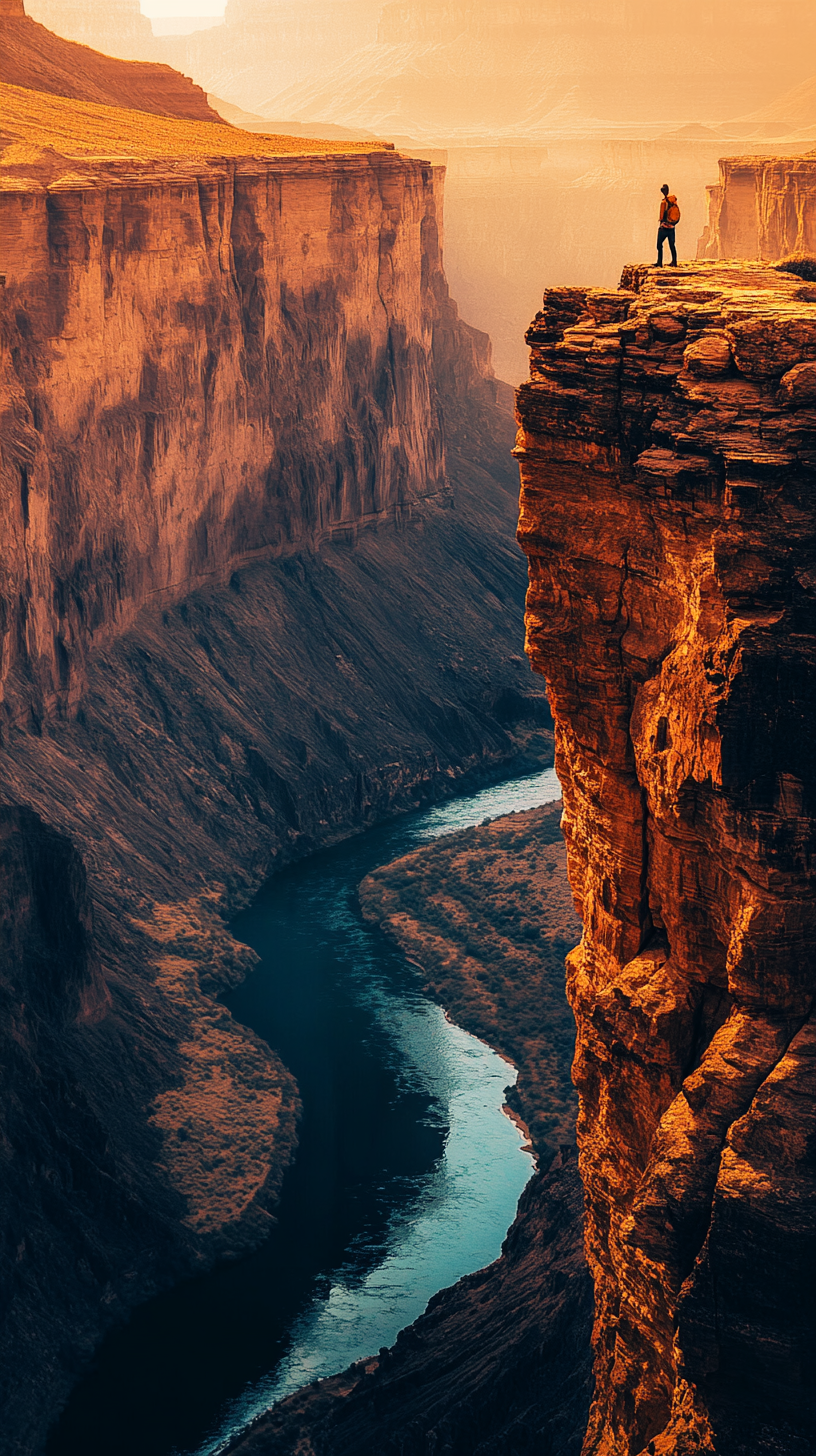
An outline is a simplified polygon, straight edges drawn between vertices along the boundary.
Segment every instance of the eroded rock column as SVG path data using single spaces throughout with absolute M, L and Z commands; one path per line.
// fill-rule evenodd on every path
M 570 875 L 585 934 L 568 967 L 569 992 L 577 1022 L 581 1165 L 587 1200 L 587 1250 L 596 1285 L 596 1393 L 585 1453 L 805 1452 L 816 1431 L 816 1029 L 811 1018 L 816 982 L 816 726 L 816 293 L 795 277 L 754 265 L 702 264 L 677 270 L 626 269 L 620 291 L 551 290 L 530 331 L 531 380 L 519 390 L 520 540 L 529 558 L 528 648 L 533 666 L 545 675 L 556 725 Z

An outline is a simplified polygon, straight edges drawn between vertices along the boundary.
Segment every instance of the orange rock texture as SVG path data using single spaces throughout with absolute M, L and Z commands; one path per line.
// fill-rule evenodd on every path
M 218 123 L 220 119 L 210 106 L 202 89 L 168 65 L 118 60 L 83 45 L 62 38 L 26 15 L 23 0 L 0 0 L 0 81 L 76 99 L 139 109 L 157 114 Z
M 816 773 L 813 702 L 816 683 L 816 295 L 798 277 L 756 265 L 701 264 L 672 269 L 627 268 L 619 291 L 552 289 L 530 330 L 531 378 L 519 391 L 520 540 L 529 558 L 528 649 L 534 668 L 545 675 L 555 723 L 570 878 L 584 926 L 582 945 L 568 959 L 568 990 L 579 1030 L 574 1076 L 580 1095 L 579 1143 L 587 1206 L 587 1251 L 596 1286 L 596 1390 L 585 1456 L 799 1453 L 812 1450 L 816 1427 L 816 1102 L 814 1076 Z
M 524 715 L 530 675 L 518 652 L 524 566 L 513 544 L 512 414 L 489 367 L 489 341 L 460 321 L 441 270 L 438 173 L 372 143 L 365 149 L 250 135 L 228 126 L 174 120 L 0 85 L 0 503 L 0 675 L 4 695 L 0 733 L 0 1447 L 21 1456 L 43 1452 L 48 1426 L 105 1329 L 153 1291 L 261 1242 L 295 1142 L 298 1091 L 276 1054 L 212 998 L 248 971 L 255 956 L 232 940 L 224 924 L 272 870 L 518 755 L 510 727 Z
M 145 602 L 178 596 L 260 554 L 282 554 L 367 523 L 408 517 L 417 504 L 448 497 L 435 352 L 454 327 L 463 350 L 452 368 L 466 371 L 488 342 L 458 323 L 440 265 L 438 172 L 374 145 L 374 150 L 251 136 L 226 127 L 164 121 L 5 88 L 0 103 L 37 109 L 37 119 L 19 130 L 45 150 L 37 154 L 25 142 L 9 148 L 0 182 L 0 269 L 5 272 L 0 353 L 4 557 L 0 576 L 3 646 L 0 680 L 11 715 L 71 710 L 83 688 L 86 652 L 122 630 Z M 100 162 L 86 154 L 106 144 L 127 159 Z M 201 157 L 223 136 L 223 153 Z M 191 160 L 173 160 L 184 144 Z
M 730 258 L 768 260 L 785 258 L 793 254 L 816 254 L 816 151 L 799 156 L 787 157 L 748 156 L 721 159 L 719 183 L 708 188 L 708 223 L 698 244 L 698 257 L 717 260 Z

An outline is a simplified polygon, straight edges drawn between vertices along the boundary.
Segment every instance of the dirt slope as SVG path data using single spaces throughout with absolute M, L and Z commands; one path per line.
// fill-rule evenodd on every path
M 165 64 L 122 61 L 102 54 L 88 47 L 63 39 L 21 13 L 23 8 L 8 0 L 0 9 L 0 81 L 14 85 L 66 97 L 190 120 L 206 121 L 224 125 L 222 118 L 210 106 L 204 91 L 187 77 Z

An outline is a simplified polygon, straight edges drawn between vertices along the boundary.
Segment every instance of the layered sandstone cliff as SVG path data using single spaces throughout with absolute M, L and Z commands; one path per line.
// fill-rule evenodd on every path
M 42 1450 L 47 1425 L 104 1329 L 153 1289 L 261 1239 L 295 1139 L 297 1091 L 279 1060 L 210 998 L 249 967 L 223 922 L 273 868 L 515 756 L 509 700 L 522 715 L 528 682 L 517 642 L 522 564 L 511 543 L 510 413 L 498 405 L 486 338 L 461 323 L 441 271 L 439 175 L 394 153 L 248 136 L 222 126 L 168 121 L 3 87 L 2 225 L 0 498 L 6 551 L 2 561 L 3 725 L 0 747 L 2 1135 L 0 1139 L 0 1429 L 14 1455 Z
M 797 156 L 750 156 L 721 159 L 719 182 L 708 188 L 708 220 L 697 249 L 698 258 L 715 259 L 731 258 L 769 260 L 816 253 L 816 153 L 810 152 Z
M 556 729 L 570 874 L 585 933 L 569 962 L 569 992 L 578 1027 L 579 1142 L 587 1208 L 587 1251 L 596 1287 L 596 1392 L 585 1453 L 805 1453 L 815 1439 L 816 1106 L 814 1102 L 814 938 L 816 583 L 816 293 L 796 276 L 745 264 L 698 265 L 674 270 L 626 270 L 621 291 L 552 290 L 530 330 L 531 379 L 518 393 L 522 544 L 529 557 L 528 639 L 532 665 L 546 676 Z
M 83 689 L 85 654 L 127 625 L 143 603 L 164 593 L 168 600 L 264 551 L 282 553 L 365 521 L 406 517 L 420 501 L 447 496 L 440 402 L 433 362 L 434 327 L 443 323 L 445 302 L 439 264 L 437 190 L 432 169 L 381 150 L 357 155 L 212 158 L 200 164 L 130 160 L 65 171 L 71 160 L 9 166 L 1 195 L 4 272 L 2 366 L 6 493 L 2 680 L 6 714 L 47 716 L 72 709 Z

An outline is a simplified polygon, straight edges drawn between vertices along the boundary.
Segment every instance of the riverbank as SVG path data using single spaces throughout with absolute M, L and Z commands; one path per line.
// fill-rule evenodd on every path
M 546 1172 L 533 1177 L 522 1195 L 517 1216 L 497 1261 L 436 1295 L 421 1318 L 401 1333 L 393 1347 L 331 1379 L 310 1385 L 282 1403 L 223 1451 L 234 1456 L 375 1456 L 425 1456 L 440 1449 L 447 1456 L 514 1456 L 529 1449 L 542 1456 L 579 1456 L 591 1393 L 592 1290 L 582 1245 L 582 1192 L 574 1149 L 565 1148 Z
M 552 768 L 491 784 L 350 838 L 274 875 L 231 927 L 240 948 L 259 959 L 255 971 L 225 998 L 237 1032 L 245 1030 L 285 1065 L 297 1082 L 303 1109 L 297 1154 L 286 1179 L 274 1229 L 258 1251 L 146 1303 L 98 1352 L 93 1371 L 75 1392 L 49 1446 L 50 1456 L 107 1456 L 115 1444 L 119 1456 L 211 1456 L 272 1403 L 391 1344 L 440 1290 L 495 1261 L 532 1168 L 517 1131 L 501 1110 L 516 1069 L 450 1018 L 426 993 L 401 950 L 358 913 L 357 886 L 379 865 L 413 855 L 419 845 L 457 844 L 486 817 L 550 800 L 559 788 Z
M 510 1100 L 529 1128 L 542 1170 L 528 1183 L 498 1261 L 437 1294 L 419 1320 L 401 1333 L 393 1347 L 328 1380 L 307 1386 L 271 1411 L 228 1448 L 239 1456 L 366 1456 L 422 1456 L 441 1448 L 451 1456 L 514 1456 L 535 1441 L 535 1452 L 577 1456 L 582 1443 L 591 1391 L 592 1290 L 583 1255 L 582 1193 L 573 1146 L 575 1105 L 570 1076 L 573 1030 L 564 992 L 564 956 L 581 934 L 568 886 L 558 804 L 548 804 L 445 836 L 375 871 L 360 884 L 362 914 L 408 956 L 427 990 L 457 1022 L 514 1060 L 520 1075 Z
M 564 958 L 578 942 L 581 930 L 566 875 L 566 853 L 560 829 L 561 802 L 502 817 L 442 839 L 373 872 L 359 887 L 360 906 L 367 923 L 378 925 L 416 966 L 423 985 L 456 1022 L 509 1059 L 518 1070 L 519 1079 L 507 1102 L 526 1128 L 543 1168 L 562 1144 L 574 1142 L 577 1101 L 569 1076 L 574 1048 L 574 1023 L 564 992 Z

